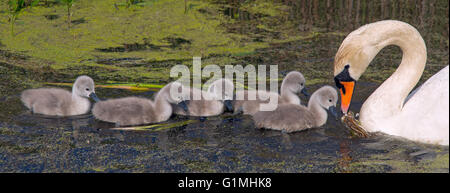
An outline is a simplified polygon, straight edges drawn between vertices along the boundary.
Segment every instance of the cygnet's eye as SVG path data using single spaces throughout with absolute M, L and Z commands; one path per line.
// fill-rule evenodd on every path
M 329 102 L 332 102 L 332 99 L 329 99 Z
M 88 88 L 86 88 L 86 91 L 90 91 L 90 89 Z
M 302 86 L 305 84 L 303 83 L 299 84 Z

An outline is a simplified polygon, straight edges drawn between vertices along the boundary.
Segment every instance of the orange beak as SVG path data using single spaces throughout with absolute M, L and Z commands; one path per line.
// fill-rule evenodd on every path
M 342 84 L 344 88 L 344 91 L 341 87 L 340 89 L 341 99 L 341 111 L 345 114 L 347 114 L 351 101 L 352 96 L 354 88 L 355 82 L 353 81 L 347 82 L 341 81 L 340 84 Z

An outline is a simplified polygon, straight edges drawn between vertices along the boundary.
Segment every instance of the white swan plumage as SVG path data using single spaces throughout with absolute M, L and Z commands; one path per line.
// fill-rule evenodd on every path
M 372 60 L 381 49 L 389 45 L 395 45 L 400 47 L 403 53 L 402 61 L 397 70 L 374 91 L 364 103 L 360 111 L 360 121 L 364 129 L 370 132 L 383 132 L 388 134 L 403 137 L 415 141 L 432 144 L 449 145 L 449 69 L 448 65 L 435 74 L 408 96 L 420 79 L 425 67 L 427 55 L 425 42 L 418 31 L 412 26 L 404 22 L 392 20 L 385 20 L 362 26 L 348 35 L 342 43 L 336 55 L 334 63 L 334 70 L 335 82 L 341 93 L 341 111 L 347 113 L 355 83 L 364 72 Z

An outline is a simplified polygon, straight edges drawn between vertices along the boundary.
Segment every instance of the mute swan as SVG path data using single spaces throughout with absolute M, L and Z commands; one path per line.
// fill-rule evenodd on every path
M 401 63 L 395 72 L 380 86 L 376 90 L 364 103 L 360 111 L 360 121 L 364 129 L 370 132 L 382 132 L 420 142 L 445 145 L 449 145 L 449 67 L 447 66 L 434 75 L 422 85 L 405 101 L 408 95 L 419 80 L 425 67 L 427 56 L 426 45 L 418 31 L 412 26 L 404 22 L 392 20 L 386 20 L 365 25 L 354 31 L 345 38 L 336 54 L 334 64 L 334 78 L 337 86 L 340 90 L 341 96 L 341 109 L 343 113 L 347 113 L 351 100 L 355 83 L 364 72 L 372 60 L 381 49 L 389 45 L 395 45 L 400 47 L 403 53 L 403 57 Z
M 224 113 L 225 108 L 231 111 L 232 107 L 232 103 L 234 87 L 233 82 L 227 79 L 220 79 L 213 82 L 209 87 L 207 92 L 203 92 L 202 90 L 194 88 L 190 89 L 191 100 L 187 101 L 188 111 L 183 110 L 182 108 L 176 107 L 174 109 L 174 113 L 179 115 L 200 116 L 214 116 Z M 197 92 L 201 93 L 201 100 L 193 100 L 193 92 Z
M 268 103 L 269 97 L 271 95 L 278 98 L 278 104 L 282 104 L 286 103 L 293 104 L 300 104 L 300 99 L 298 96 L 299 92 L 307 96 L 309 95 L 305 87 L 305 78 L 300 72 L 296 71 L 291 71 L 293 72 L 289 72 L 283 80 L 280 91 L 281 95 L 277 93 L 270 92 L 252 91 L 244 90 L 246 91 L 238 91 L 236 95 L 242 94 L 244 96 L 244 100 L 235 100 L 233 107 L 235 114 L 242 112 L 244 114 L 248 114 L 252 115 L 260 110 L 260 103 Z M 256 100 L 248 100 L 249 93 L 255 94 Z M 261 100 L 262 97 L 259 95 L 267 95 L 266 100 Z
M 79 76 L 76 80 L 72 88 L 72 93 L 66 90 L 57 88 L 46 88 L 30 89 L 23 91 L 21 95 L 21 99 L 25 106 L 31 110 L 34 113 L 57 116 L 68 116 L 84 114 L 88 112 L 90 108 L 90 104 L 89 97 L 93 98 L 96 101 L 100 101 L 99 100 L 95 93 L 94 82 L 90 77 L 86 76 Z
M 327 120 L 327 114 L 326 109 L 330 111 L 335 116 L 337 116 L 335 107 L 338 99 L 336 89 L 330 86 L 323 86 L 315 92 L 312 95 L 308 103 L 308 107 L 298 104 L 281 104 L 273 111 L 261 111 L 257 112 L 253 115 L 253 119 L 257 128 L 268 128 L 276 130 L 281 130 L 285 132 L 291 132 L 300 131 L 309 128 L 318 127 L 324 125 Z
M 186 104 L 184 102 L 184 98 L 182 95 L 178 96 L 171 95 L 171 87 L 178 89 L 182 88 L 181 84 L 177 82 L 173 82 L 168 84 L 157 93 L 154 101 L 148 99 L 136 97 L 128 97 L 117 99 L 112 99 L 96 103 L 92 110 L 94 117 L 103 121 L 115 123 L 120 126 L 129 125 L 137 125 L 160 122 L 168 120 L 172 114 L 172 104 L 177 104 L 186 108 Z

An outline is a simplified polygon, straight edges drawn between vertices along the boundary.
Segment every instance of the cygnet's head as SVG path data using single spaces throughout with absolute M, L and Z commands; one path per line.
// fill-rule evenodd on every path
M 282 85 L 291 92 L 297 94 L 303 93 L 305 96 L 309 96 L 305 87 L 305 83 L 306 81 L 304 77 L 300 72 L 296 71 L 291 71 L 293 72 L 289 72 L 283 80 Z
M 228 111 L 232 111 L 232 102 L 234 99 L 234 86 L 233 82 L 228 79 L 226 79 L 222 78 L 215 81 L 209 86 L 208 91 L 208 92 L 212 94 L 214 100 L 222 100 L 225 106 Z
M 95 85 L 93 79 L 88 76 L 82 75 L 77 78 L 73 86 L 72 91 L 72 92 L 78 96 L 88 98 L 90 97 L 91 98 L 97 102 L 100 101 L 98 97 L 96 96 L 95 91 Z
M 324 86 L 322 87 L 316 91 L 314 93 L 311 97 L 311 100 L 316 100 L 319 104 L 319 105 L 325 109 L 327 109 L 333 116 L 337 117 L 336 105 L 337 103 L 338 97 L 336 89 L 330 86 Z

